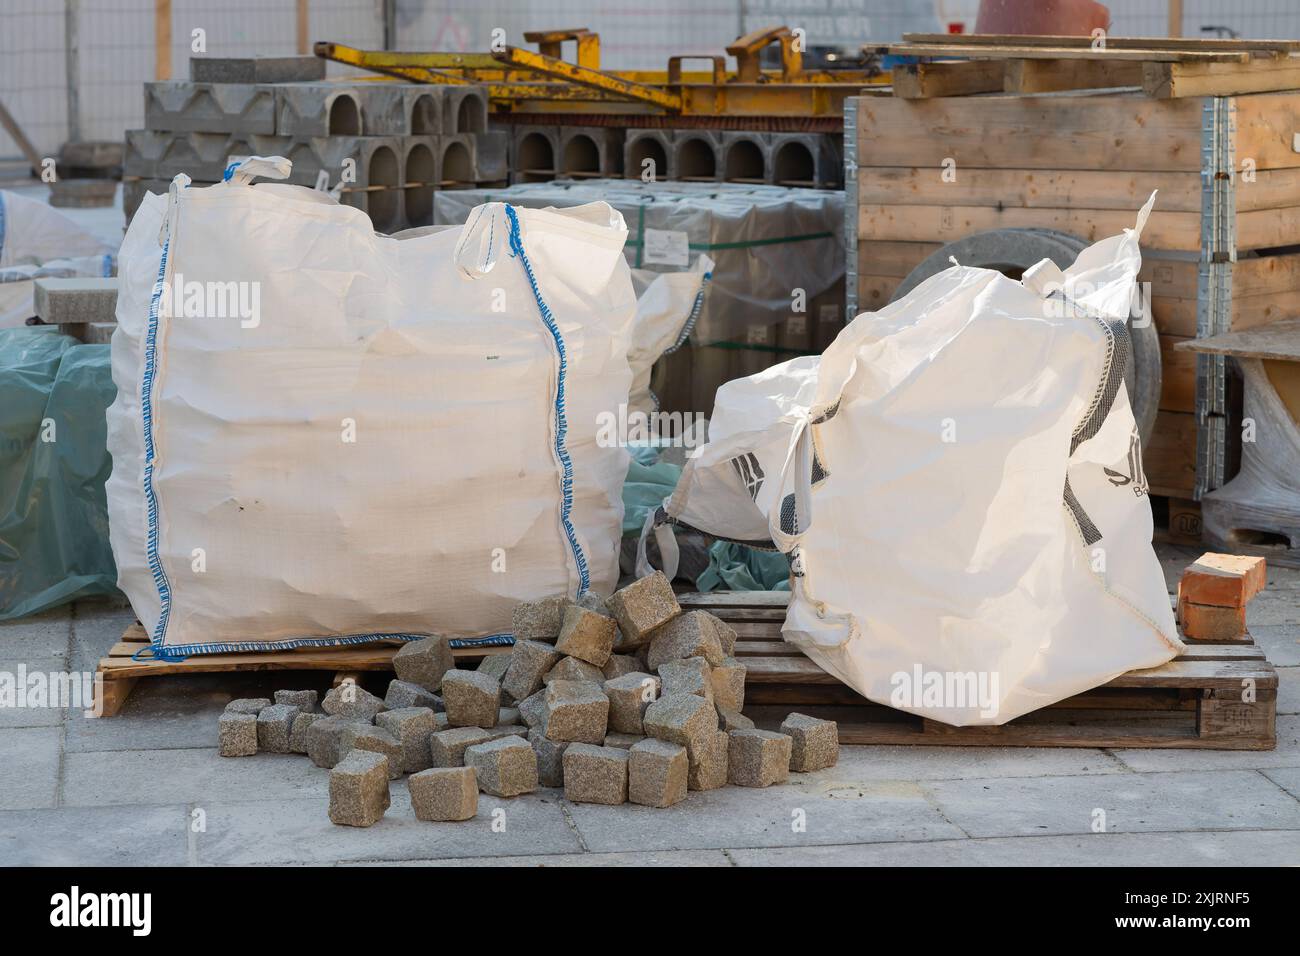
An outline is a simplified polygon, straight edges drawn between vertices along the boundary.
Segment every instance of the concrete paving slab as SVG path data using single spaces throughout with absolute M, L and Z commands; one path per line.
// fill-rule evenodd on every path
M 1290 768 L 1277 768 L 1260 771 L 1263 775 L 1285 790 L 1298 800 L 1300 800 L 1300 766 Z M 1294 860 L 1300 860 L 1300 854 L 1296 854 Z
M 1204 548 L 1161 543 L 1155 546 L 1155 550 L 1165 576 L 1167 590 L 1172 594 L 1176 593 L 1177 585 L 1186 567 L 1195 561 L 1205 552 Z
M 1300 766 L 1300 715 L 1279 715 L 1276 722 L 1277 747 L 1271 751 L 1240 751 L 1153 749 L 1118 749 L 1111 752 L 1126 766 L 1140 772 L 1192 771 Z
M 1279 715 L 1291 715 L 1300 714 L 1300 667 L 1277 667 L 1279 682 L 1277 708 Z
M 0 710 L 0 729 L 23 727 L 56 726 L 62 722 L 65 711 L 61 708 L 54 707 L 2 706 Z M 0 660 L 0 675 L 6 675 L 5 679 L 14 681 L 15 687 L 20 686 L 19 677 L 36 673 L 63 672 L 62 663 L 56 658 L 45 657 L 20 660 Z
M 1300 625 L 1300 602 L 1292 589 L 1279 589 L 1271 590 L 1265 589 L 1247 604 L 1247 628 L 1259 625 Z
M 734 865 L 722 850 L 682 851 L 649 851 L 617 853 L 581 853 L 546 855 L 528 855 L 513 857 L 488 857 L 445 859 L 430 859 L 394 862 L 388 861 L 367 861 L 355 863 L 342 863 L 341 866 L 411 866 L 472 867 L 484 866 L 497 867 L 601 867 L 624 866 L 647 867 L 730 867 Z
M 1105 832 L 1256 829 L 1300 829 L 1300 804 L 1260 774 L 1252 771 L 1144 774 L 1010 779 L 979 779 L 925 783 L 944 816 L 973 837 L 1091 833 L 1099 809 L 1105 811 Z
M 65 659 L 68 652 L 71 631 L 69 610 L 66 606 L 17 620 L 0 622 L 0 658 L 11 660 L 27 660 L 52 658 Z
M 74 752 L 65 755 L 63 803 L 69 806 L 192 803 L 206 807 L 219 802 L 247 800 L 291 800 L 326 795 L 329 774 L 300 755 L 258 754 L 250 757 L 228 758 L 219 756 L 215 747 L 202 749 Z
M 256 672 L 241 674 L 217 674 L 152 678 L 138 682 L 119 714 L 111 718 L 85 720 L 79 713 L 68 715 L 66 751 L 217 748 L 217 719 L 228 701 L 239 698 L 271 698 L 276 689 L 316 689 L 321 692 L 328 688 L 331 675 L 327 672 L 309 673 Z
M 1127 772 L 1127 768 L 1107 752 L 1093 749 L 1037 748 L 862 746 L 841 746 L 837 766 L 816 773 L 791 775 L 789 785 L 825 792 L 864 781 L 961 779 L 970 777 L 1043 776 Z M 755 712 L 771 710 L 777 718 L 768 729 L 778 729 L 781 718 L 796 709 L 784 708 L 753 708 Z
M 731 850 L 728 855 L 740 866 L 1118 866 L 1240 866 L 1292 866 L 1300 853 L 1300 835 L 1295 831 L 1230 831 L 1224 832 L 1093 834 L 1070 836 L 1015 837 L 889 844 Z
M 392 805 L 380 822 L 365 829 L 335 826 L 328 819 L 325 795 L 310 799 L 208 804 L 207 832 L 196 836 L 197 861 L 202 864 L 248 864 L 289 862 L 323 863 L 338 861 L 444 859 L 575 853 L 582 849 L 556 797 L 536 794 L 512 799 L 500 799 L 481 794 L 475 819 L 458 823 L 434 823 L 415 820 L 404 778 L 391 784 Z M 493 830 L 494 811 L 503 811 L 504 828 L 499 832 Z
M 69 714 L 66 721 L 65 752 L 167 750 L 217 747 L 217 723 L 222 707 L 205 706 L 201 709 L 189 710 L 179 707 L 151 707 L 143 713 L 133 693 L 127 711 L 111 718 L 87 719 L 78 712 Z M 149 693 L 137 685 L 136 693 Z
M 815 794 L 801 788 L 780 786 L 763 789 L 728 787 L 711 791 L 690 793 L 685 801 L 666 809 L 632 806 L 571 805 L 568 810 L 589 850 L 600 852 L 741 847 L 807 845 L 849 842 L 919 841 L 961 837 L 962 831 L 942 817 L 916 783 L 898 781 L 876 781 L 826 794 Z M 806 825 L 802 831 L 796 831 L 796 824 Z
M 7 729 L 0 733 L 0 810 L 17 810 L 52 807 L 57 803 L 60 740 L 63 732 L 60 726 Z
M 69 666 L 79 670 L 94 670 L 99 660 L 105 656 L 114 644 L 121 640 L 124 630 L 135 621 L 134 611 L 117 601 L 101 600 L 88 600 L 76 602 L 72 613 L 71 628 L 72 636 Z
M 1268 660 L 1277 667 L 1300 665 L 1300 625 L 1268 625 L 1248 626 L 1252 637 L 1256 643 L 1264 652 Z
M 135 806 L 128 807 L 62 808 L 46 810 L 0 812 L 0 857 L 6 865 L 75 866 L 179 866 L 187 864 L 189 809 L 183 806 Z

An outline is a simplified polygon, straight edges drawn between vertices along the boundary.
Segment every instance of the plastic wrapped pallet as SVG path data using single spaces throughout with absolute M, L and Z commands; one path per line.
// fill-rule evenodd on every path
M 203 189 L 175 183 L 169 197 L 146 197 L 125 238 L 112 360 L 118 396 L 107 416 L 113 470 L 107 486 L 111 540 L 121 585 L 161 654 L 184 654 L 336 644 L 436 633 L 467 639 L 504 640 L 515 603 L 558 593 L 610 592 L 615 586 L 627 450 L 597 442 L 599 414 L 626 402 L 631 375 L 627 359 L 635 299 L 622 249 L 627 230 L 620 215 L 603 203 L 557 212 L 484 204 L 463 228 L 398 239 L 375 234 L 366 215 L 301 186 L 249 182 L 254 175 L 287 175 L 287 159 L 247 159 L 228 182 Z M 240 309 L 191 315 L 191 291 L 239 290 Z
M 39 278 L 86 276 L 106 277 L 114 274 L 116 266 L 114 251 L 102 241 L 82 228 L 69 217 L 44 203 L 10 191 L 0 190 L 0 328 L 18 327 L 35 314 L 33 302 L 35 280 Z
M 628 261 L 633 268 L 665 273 L 687 268 L 701 252 L 715 261 L 707 300 L 690 336 L 698 346 L 725 340 L 745 341 L 751 327 L 772 326 L 791 317 L 797 295 L 809 304 L 843 279 L 845 258 L 843 242 L 844 193 L 835 191 L 738 184 L 664 182 L 647 184 L 637 180 L 588 180 L 515 185 L 507 189 L 440 191 L 435 198 L 435 222 L 464 223 L 471 209 L 485 201 L 504 201 L 527 207 L 561 207 L 603 200 L 622 213 L 629 226 Z
M 955 266 L 927 280 L 885 310 L 859 315 L 821 356 L 794 360 L 719 389 L 707 445 L 688 461 L 677 487 L 642 533 L 643 544 L 652 532 L 671 563 L 671 524 L 750 544 L 766 543 L 791 556 L 794 589 L 782 633 L 821 667 L 872 700 L 953 725 L 998 724 L 1099 685 L 1128 670 L 1158 666 L 1182 652 L 1162 572 L 1151 546 L 1152 519 L 1138 436 L 1123 377 L 1129 312 L 1140 262 L 1138 239 L 1150 202 L 1132 230 L 1088 247 L 1064 273 L 1045 259 L 1016 282 L 993 270 Z

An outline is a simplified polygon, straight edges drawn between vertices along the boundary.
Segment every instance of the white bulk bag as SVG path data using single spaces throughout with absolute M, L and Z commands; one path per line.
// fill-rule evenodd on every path
M 596 445 L 598 417 L 626 402 L 631 378 L 627 358 L 636 303 L 622 250 L 627 228 L 605 203 L 558 211 L 518 210 L 499 203 L 481 205 L 463 228 L 399 240 L 374 233 L 367 215 L 310 189 L 277 184 L 250 185 L 251 176 L 287 174 L 287 160 L 246 159 L 227 182 L 203 189 L 174 183 L 169 197 L 147 197 L 125 235 L 112 364 L 119 395 L 108 414 L 108 445 L 115 464 L 107 488 L 111 538 L 121 585 L 161 654 L 184 654 L 346 643 L 429 634 L 503 640 L 515 603 L 558 593 L 610 592 L 616 584 L 626 450 Z M 196 317 L 189 296 L 224 290 L 228 302 L 258 301 L 258 316 L 207 302 Z
M 1140 262 L 1138 239 L 1150 201 L 1133 229 L 1087 248 L 1063 275 L 1046 260 L 1017 282 L 989 270 L 953 266 L 879 312 L 857 316 L 820 358 L 800 358 L 719 388 L 708 444 L 689 463 L 658 518 L 748 543 L 772 542 L 792 557 L 793 591 L 783 633 L 813 661 L 872 700 L 954 725 L 998 724 L 1098 685 L 1130 669 L 1157 666 L 1181 652 L 1162 571 L 1151 547 L 1152 522 L 1136 429 L 1123 381 L 1129 310 Z M 663 549 L 667 526 L 656 531 Z

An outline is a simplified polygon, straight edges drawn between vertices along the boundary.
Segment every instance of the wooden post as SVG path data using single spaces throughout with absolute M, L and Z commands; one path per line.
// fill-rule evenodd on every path
M 81 140 L 81 121 L 79 97 L 80 74 L 79 59 L 79 0 L 65 0 L 65 70 L 68 141 L 77 142 Z
M 297 0 L 296 8 L 297 14 L 297 51 L 299 55 L 307 55 L 311 54 L 309 20 L 309 0 Z
M 8 133 L 30 165 L 32 174 L 39 177 L 41 170 L 42 158 L 38 153 L 36 149 L 2 101 L 0 101 L 0 127 Z
M 1183 4 L 1182 0 L 1168 0 L 1168 37 L 1182 37 Z
M 172 0 L 155 0 L 155 80 L 171 80 L 172 68 Z
M 396 0 L 383 0 L 383 49 L 388 51 L 397 50 L 396 4 Z

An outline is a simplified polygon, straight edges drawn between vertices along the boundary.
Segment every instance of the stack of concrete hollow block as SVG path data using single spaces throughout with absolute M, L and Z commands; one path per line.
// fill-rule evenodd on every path
M 625 178 L 697 182 L 722 182 L 840 189 L 843 184 L 842 137 L 836 134 L 730 131 L 699 129 L 651 129 L 584 126 L 511 124 L 511 184 L 543 182 L 555 179 Z
M 434 191 L 505 182 L 507 178 L 507 134 L 487 129 L 488 101 L 484 87 L 411 84 L 361 78 L 325 80 L 324 61 L 311 57 L 192 60 L 191 80 L 145 83 L 145 129 L 126 132 L 124 208 L 128 221 L 147 192 L 163 194 L 174 176 L 186 173 L 197 186 L 220 182 L 228 163 L 250 155 L 285 156 L 294 163 L 289 183 L 311 187 L 340 188 L 340 201 L 368 212 L 376 230 L 387 233 L 432 223 Z

